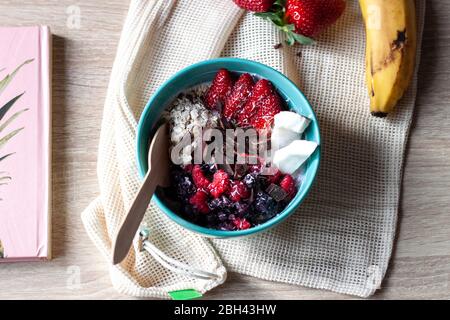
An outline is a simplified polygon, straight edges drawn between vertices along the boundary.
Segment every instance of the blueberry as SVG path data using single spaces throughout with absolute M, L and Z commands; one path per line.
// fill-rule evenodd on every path
M 208 206 L 210 209 L 211 210 L 215 210 L 220 208 L 220 200 L 218 197 L 216 200 L 216 198 L 209 201 Z
M 208 205 L 211 210 L 221 209 L 222 210 L 229 210 L 229 209 L 231 205 L 231 201 L 225 196 L 221 196 L 221 197 L 211 200 Z
M 184 211 L 187 216 L 193 216 L 194 214 L 194 210 L 192 206 L 191 205 L 187 205 L 184 207 Z
M 238 202 L 234 203 L 234 208 L 237 216 L 238 215 L 240 217 L 244 217 L 245 215 L 249 213 L 250 209 L 250 205 L 244 202 Z
M 189 174 L 178 168 L 176 168 L 171 172 L 173 185 L 175 189 L 175 191 L 177 195 L 180 200 L 184 201 L 190 197 L 196 190 L 195 191 L 195 186 L 189 175 Z
M 185 176 L 176 184 L 177 194 L 180 196 L 178 197 L 187 198 L 195 192 L 195 187 L 193 183 L 189 177 L 187 176 Z
M 196 222 L 199 220 L 200 214 L 197 210 L 196 210 L 190 205 L 186 205 L 184 208 L 184 212 L 186 217 L 189 221 Z
M 252 218 L 255 222 L 260 223 L 264 222 L 270 219 L 275 216 L 278 212 L 278 207 L 277 203 L 271 196 L 264 192 L 260 191 L 256 195 L 254 203 L 255 214 Z
M 243 180 L 244 184 L 246 184 L 248 188 L 253 188 L 255 185 L 256 179 L 255 174 L 246 174 Z
M 264 190 L 268 187 L 269 183 L 269 182 L 266 176 L 262 175 L 258 175 L 256 178 L 255 186 L 255 189 L 259 191 Z
M 182 178 L 184 175 L 184 173 L 182 171 L 178 170 L 174 170 L 169 173 L 171 173 L 171 177 L 173 184 L 177 184 Z
M 219 224 L 218 229 L 224 231 L 231 231 L 235 230 L 235 227 L 233 223 L 228 222 L 224 222 Z
M 220 211 L 217 215 L 217 219 L 221 222 L 227 221 L 228 217 L 228 213 L 226 212 L 221 211 L 221 213 Z
M 213 225 L 217 223 L 217 216 L 213 214 L 209 214 L 205 216 L 207 217 L 206 218 L 207 224 L 209 224 Z

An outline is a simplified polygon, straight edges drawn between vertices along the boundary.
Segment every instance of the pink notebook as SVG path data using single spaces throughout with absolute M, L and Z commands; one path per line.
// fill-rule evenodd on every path
M 51 149 L 50 145 L 51 105 L 51 34 L 48 27 L 38 26 L 36 27 L 0 27 L 0 262 L 27 261 L 49 259 L 51 255 L 50 204 L 50 169 Z

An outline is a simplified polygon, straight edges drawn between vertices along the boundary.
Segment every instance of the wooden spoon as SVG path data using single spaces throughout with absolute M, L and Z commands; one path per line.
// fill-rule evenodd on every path
M 159 127 L 154 136 L 149 149 L 148 158 L 148 170 L 143 182 L 118 232 L 113 245 L 113 265 L 118 264 L 126 257 L 132 244 L 132 242 L 152 198 L 157 186 L 167 187 L 170 185 L 169 172 L 169 132 L 167 123 Z

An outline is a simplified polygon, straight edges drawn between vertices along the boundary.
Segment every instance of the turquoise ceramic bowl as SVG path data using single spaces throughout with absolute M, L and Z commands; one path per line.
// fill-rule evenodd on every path
M 163 110 L 171 104 L 179 93 L 193 86 L 203 83 L 212 81 L 217 71 L 221 68 L 225 68 L 235 73 L 249 73 L 258 78 L 265 78 L 271 81 L 290 109 L 313 120 L 305 132 L 305 139 L 316 142 L 320 145 L 320 133 L 317 119 L 309 103 L 298 87 L 285 76 L 272 68 L 258 62 L 235 58 L 218 58 L 197 63 L 178 72 L 163 84 L 153 95 L 148 102 L 140 118 L 137 131 L 137 160 L 140 177 L 143 177 L 148 170 L 147 159 L 149 140 L 154 132 L 154 128 Z M 160 209 L 172 220 L 186 229 L 208 237 L 221 238 L 227 238 L 251 235 L 264 231 L 278 224 L 295 212 L 307 195 L 315 179 L 319 167 L 320 157 L 320 147 L 319 147 L 307 161 L 302 182 L 296 195 L 289 205 L 279 214 L 270 220 L 260 225 L 246 230 L 234 231 L 221 231 L 198 226 L 184 219 L 171 210 L 160 197 L 154 195 L 153 200 Z

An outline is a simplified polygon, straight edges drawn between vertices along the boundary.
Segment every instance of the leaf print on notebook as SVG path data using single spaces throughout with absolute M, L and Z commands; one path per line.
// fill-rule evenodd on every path
M 23 93 L 18 94 L 7 102 L 7 103 L 0 107 L 0 153 L 3 146 L 4 147 L 15 136 L 22 131 L 24 127 L 17 128 L 13 128 L 8 132 L 4 132 L 11 127 L 14 122 L 20 115 L 28 110 L 27 108 L 22 109 L 14 112 L 13 114 L 9 116 L 10 111 L 18 100 L 23 96 L 25 92 L 21 92 Z M 27 64 L 31 63 L 35 59 L 30 59 L 25 61 L 14 69 L 11 73 L 6 75 L 0 82 L 0 96 L 12 81 L 21 68 Z M 7 172 L 3 172 L 0 170 L 0 187 L 8 185 L 13 178 L 9 176 Z M 14 152 L 6 154 L 0 154 L 0 168 L 1 170 L 2 165 L 1 164 L 2 162 L 15 154 Z M 0 201 L 2 201 L 1 195 L 0 197 Z
M 0 96 L 4 90 L 5 90 L 7 86 L 13 79 L 18 72 L 19 72 L 21 68 L 27 64 L 28 64 L 35 60 L 34 59 L 30 59 L 25 61 L 24 62 L 14 69 L 12 73 L 7 75 L 7 76 L 0 81 Z

